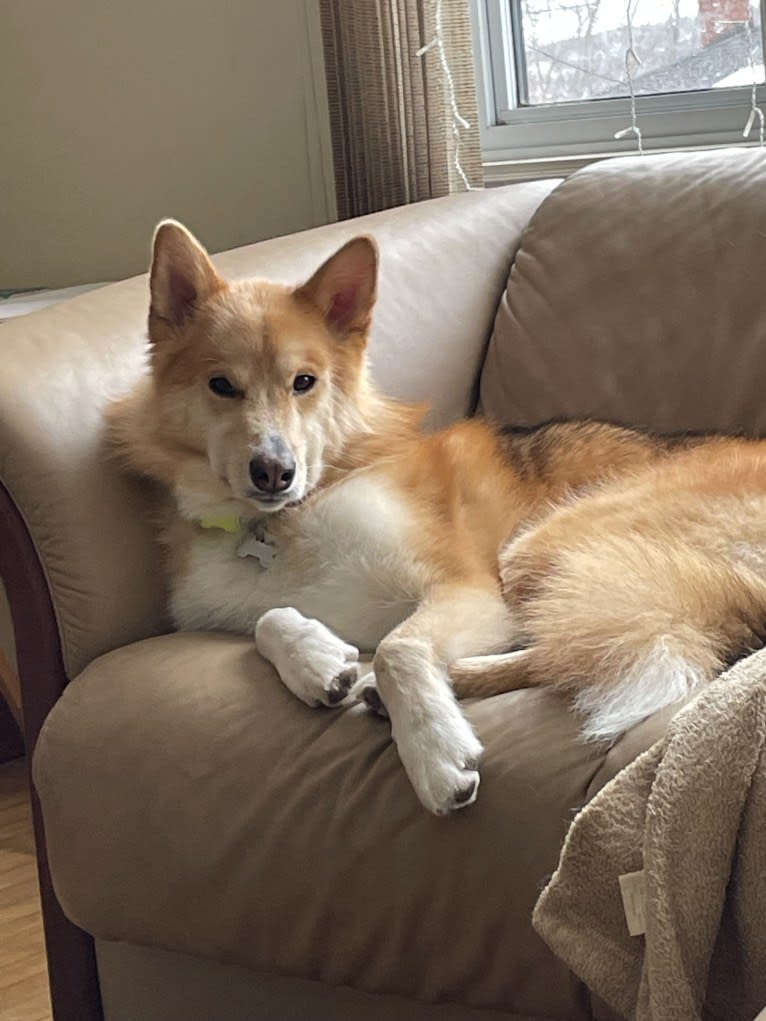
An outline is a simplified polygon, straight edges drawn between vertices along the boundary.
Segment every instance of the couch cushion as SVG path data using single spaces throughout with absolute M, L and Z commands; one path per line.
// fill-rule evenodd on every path
M 502 422 L 533 424 L 554 417 L 597 417 L 647 426 L 660 430 L 739 430 L 766 434 L 766 291 L 763 280 L 766 252 L 766 151 L 737 150 L 612 159 L 575 173 L 541 205 L 523 238 L 498 315 L 481 382 L 482 410 Z
M 478 803 L 448 818 L 430 817 L 415 800 L 390 740 L 388 723 L 357 707 L 339 711 L 309 709 L 291 696 L 247 640 L 230 636 L 186 633 L 147 640 L 99 658 L 69 686 L 44 725 L 34 760 L 34 776 L 42 804 L 55 891 L 72 920 L 101 939 L 121 940 L 371 992 L 450 1001 L 569 1021 L 590 1017 L 587 994 L 533 932 L 529 916 L 544 882 L 554 869 L 566 829 L 605 761 L 603 750 L 577 740 L 577 722 L 551 691 L 520 691 L 474 703 L 466 708 L 486 747 Z

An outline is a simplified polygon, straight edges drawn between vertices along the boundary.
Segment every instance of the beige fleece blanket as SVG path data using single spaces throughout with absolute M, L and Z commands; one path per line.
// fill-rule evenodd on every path
M 752 1021 L 766 1005 L 766 649 L 742 661 L 706 689 L 674 717 L 665 737 L 618 775 L 579 813 L 569 832 L 557 870 L 538 901 L 532 922 L 545 941 L 598 996 L 625 1018 L 640 1021 L 692 1021 L 696 1019 Z M 618 877 L 643 870 L 644 896 L 639 895 L 646 935 L 629 935 Z

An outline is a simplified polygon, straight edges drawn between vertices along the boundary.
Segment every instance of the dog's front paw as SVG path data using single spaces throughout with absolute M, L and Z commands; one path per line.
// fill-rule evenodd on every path
M 478 764 L 482 751 L 482 746 L 456 704 L 445 699 L 432 707 L 419 721 L 406 720 L 402 733 L 394 734 L 400 757 L 417 796 L 426 809 L 437 815 L 444 815 L 472 804 L 477 797 L 480 780 Z
M 358 649 L 344 642 L 318 621 L 306 618 L 293 608 L 278 608 L 270 611 L 260 618 L 255 629 L 256 644 L 260 653 L 274 665 L 282 680 L 289 690 L 309 706 L 337 707 L 345 701 L 358 678 Z

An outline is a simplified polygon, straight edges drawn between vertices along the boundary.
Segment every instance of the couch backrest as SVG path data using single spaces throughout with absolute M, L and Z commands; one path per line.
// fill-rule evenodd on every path
M 766 435 L 766 152 L 757 148 L 614 159 L 587 167 L 558 187 L 537 210 L 522 240 L 498 314 L 481 381 L 481 410 L 504 424 L 535 424 L 554 417 L 595 417 L 664 430 L 741 430 Z

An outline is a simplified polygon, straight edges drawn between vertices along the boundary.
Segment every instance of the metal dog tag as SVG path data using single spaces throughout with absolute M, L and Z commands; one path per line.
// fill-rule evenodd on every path
M 262 539 L 255 534 L 248 533 L 238 547 L 238 556 L 243 558 L 248 557 L 253 557 L 262 568 L 266 569 L 273 563 L 278 554 L 278 547 L 266 537 Z

